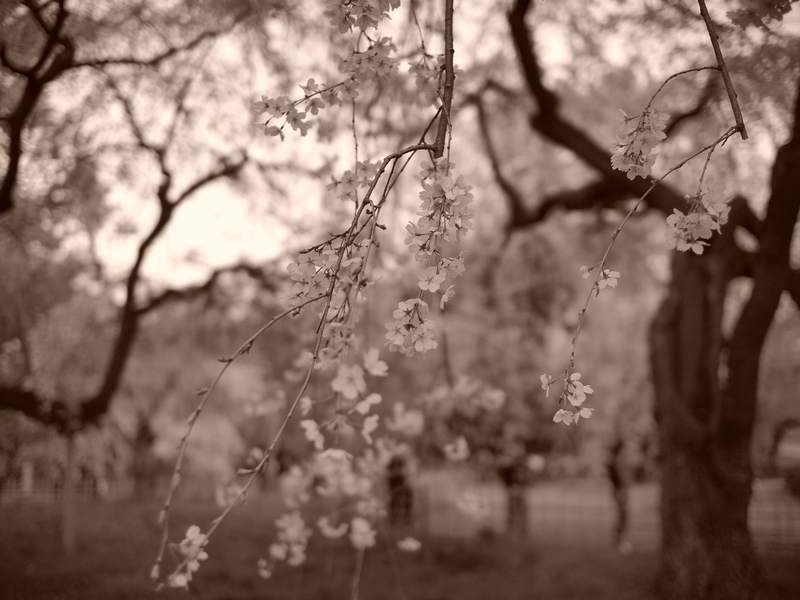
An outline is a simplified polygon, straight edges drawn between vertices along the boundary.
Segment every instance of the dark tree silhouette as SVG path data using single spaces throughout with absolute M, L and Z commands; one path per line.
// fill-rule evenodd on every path
M 800 203 L 800 98 L 796 101 L 792 138 L 780 149 L 772 171 L 772 192 L 766 217 L 760 221 L 741 197 L 733 199 L 730 221 L 702 256 L 679 253 L 674 257 L 670 289 L 652 324 L 651 354 L 661 455 L 662 491 L 662 559 L 659 588 L 662 597 L 674 600 L 755 598 L 765 591 L 764 573 L 747 526 L 747 511 L 752 494 L 753 474 L 750 451 L 757 401 L 758 365 L 764 341 L 782 293 L 787 290 L 800 306 L 800 272 L 790 270 L 789 249 Z M 621 201 L 642 196 L 651 185 L 647 180 L 628 180 L 624 174 L 611 168 L 610 153 L 598 146 L 589 135 L 561 115 L 559 97 L 544 85 L 526 17 L 532 12 L 530 0 L 517 0 L 507 17 L 523 77 L 538 109 L 529 118 L 530 129 L 552 142 L 571 151 L 600 176 L 586 187 L 545 197 L 535 208 L 527 208 L 520 193 L 502 171 L 491 137 L 484 96 L 490 92 L 506 95 L 513 93 L 492 80 L 470 100 L 477 106 L 480 127 L 498 185 L 505 194 L 509 207 L 508 232 L 542 222 L 555 207 L 577 210 L 618 206 Z M 721 318 L 728 285 L 736 276 L 753 278 L 753 291 L 728 340 L 723 335 Z M 670 185 L 660 184 L 647 198 L 647 207 L 668 214 L 684 205 L 681 194 Z M 734 231 L 741 226 L 760 242 L 757 252 L 745 252 L 735 242 Z M 673 125 L 701 112 L 708 99 L 706 91 L 692 110 L 673 119 Z

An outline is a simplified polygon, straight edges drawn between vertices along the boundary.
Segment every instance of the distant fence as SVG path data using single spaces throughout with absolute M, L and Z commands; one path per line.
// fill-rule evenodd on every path
M 611 547 L 615 517 L 615 511 L 609 484 L 602 480 L 568 480 L 542 483 L 529 487 L 525 493 L 529 537 L 543 542 L 586 546 Z M 457 474 L 429 473 L 421 476 L 418 482 L 417 524 L 429 534 L 450 537 L 472 537 L 484 530 L 499 532 L 505 531 L 507 504 L 505 491 L 500 484 L 475 481 Z M 749 514 L 750 527 L 756 544 L 765 553 L 800 553 L 800 501 L 787 493 L 781 479 L 756 481 Z M 657 550 L 660 538 L 659 491 L 657 483 L 635 485 L 631 487 L 628 539 L 637 550 Z
M 23 486 L 16 480 L 10 480 L 0 485 L 0 503 L 26 502 L 44 504 L 55 502 L 60 499 L 62 491 L 62 485 L 52 480 L 35 481 L 32 485 Z M 76 483 L 76 495 L 79 500 L 84 501 L 100 500 L 109 501 L 123 499 L 131 496 L 133 489 L 133 483 L 129 481 L 115 481 L 111 483 L 82 481 Z

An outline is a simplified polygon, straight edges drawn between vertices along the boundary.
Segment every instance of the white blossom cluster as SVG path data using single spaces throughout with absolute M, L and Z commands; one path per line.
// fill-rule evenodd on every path
M 338 399 L 336 415 L 321 427 L 313 418 L 303 419 L 300 423 L 306 439 L 312 443 L 317 451 L 322 451 L 325 447 L 325 439 L 323 430 L 337 431 L 344 426 L 359 429 L 363 438 L 369 446 L 373 443 L 372 433 L 377 430 L 380 417 L 376 414 L 369 414 L 373 407 L 381 403 L 382 397 L 378 393 L 366 394 L 367 386 L 365 379 L 365 372 L 376 377 L 382 377 L 388 375 L 388 368 L 385 362 L 379 359 L 379 350 L 372 349 L 364 355 L 364 367 L 357 364 L 340 364 L 335 377 L 330 384 Z M 311 398 L 303 397 L 300 402 L 300 411 L 302 416 L 308 416 L 312 408 Z M 362 417 L 361 424 L 352 420 Z
M 580 380 L 581 373 L 573 373 L 565 378 L 565 385 L 560 400 L 565 407 L 558 410 L 553 418 L 554 422 L 569 425 L 574 422 L 576 425 L 581 417 L 586 418 L 590 417 L 594 409 L 583 406 L 588 394 L 592 394 L 594 390 L 588 385 L 583 384 Z M 542 384 L 542 388 L 546 391 L 546 395 L 549 395 L 550 387 L 555 381 L 552 377 L 546 374 L 542 374 L 540 378 Z
M 370 161 L 357 161 L 355 171 L 350 170 L 346 170 L 340 179 L 336 179 L 332 174 L 331 179 L 331 183 L 326 186 L 326 189 L 335 193 L 338 198 L 344 201 L 349 201 L 358 202 L 358 190 L 361 188 L 369 188 L 378 173 L 381 163 L 380 161 L 368 162 Z
M 648 106 L 641 115 L 630 117 L 620 108 L 618 118 L 620 125 L 616 132 L 616 142 L 611 148 L 612 154 L 611 163 L 613 168 L 625 172 L 628 178 L 632 180 L 638 176 L 645 178 L 652 172 L 652 167 L 657 157 L 652 151 L 666 136 L 664 129 L 669 116 L 659 106 Z M 630 128 L 629 123 L 636 122 L 635 127 Z
M 279 516 L 275 521 L 277 541 L 272 543 L 269 547 L 269 559 L 262 558 L 258 562 L 259 575 L 263 578 L 270 578 L 276 563 L 285 561 L 289 566 L 299 566 L 305 562 L 307 545 L 312 532 L 310 528 L 306 527 L 306 523 L 297 509 Z
M 429 309 L 428 304 L 420 296 L 426 291 L 440 294 L 440 309 L 454 294 L 453 285 L 446 286 L 446 281 L 454 279 L 464 273 L 464 260 L 462 254 L 455 258 L 444 256 L 441 249 L 444 243 L 456 243 L 469 230 L 475 228 L 472 222 L 475 212 L 470 206 L 473 199 L 470 186 L 465 183 L 462 176 L 455 178 L 451 174 L 454 166 L 443 156 L 433 162 L 425 161 L 422 166 L 423 191 L 419 194 L 422 202 L 417 223 L 408 223 L 405 243 L 414 254 L 416 261 L 425 265 L 418 273 L 418 286 L 421 291 L 419 297 L 400 302 L 393 314 L 394 321 L 387 323 L 386 339 L 390 349 L 411 356 L 418 352 L 424 353 L 439 346 L 433 338 L 435 323 L 426 317 Z
M 348 57 L 343 60 L 340 65 L 340 70 L 356 81 L 381 81 L 389 75 L 398 71 L 398 60 L 390 54 L 397 50 L 389 37 L 384 37 L 376 41 L 372 42 L 366 50 L 360 51 L 353 47 Z
M 197 525 L 193 525 L 188 528 L 185 537 L 178 546 L 178 550 L 184 558 L 183 568 L 171 577 L 170 582 L 170 587 L 187 588 L 194 572 L 198 570 L 200 566 L 200 562 L 207 559 L 208 555 L 203 548 L 207 543 L 207 536 L 201 533 L 200 529 Z
M 667 228 L 665 232 L 667 248 L 676 248 L 680 251 L 690 250 L 699 255 L 707 244 L 704 240 L 711 238 L 713 231 L 721 231 L 721 225 L 727 223 L 730 210 L 728 203 L 729 199 L 724 198 L 725 182 L 719 182 L 701 186 L 701 190 L 694 196 L 688 196 L 684 197 L 691 205 L 686 215 L 675 208 L 672 215 L 668 216 L 666 220 Z
M 332 0 L 327 3 L 324 14 L 330 19 L 330 24 L 342 34 L 348 33 L 355 28 L 359 29 L 363 32 L 371 28 L 376 28 L 383 19 L 390 18 L 389 13 L 400 6 L 400 0 Z
M 364 288 L 368 285 L 364 263 L 372 240 L 345 242 L 345 233 L 298 255 L 297 262 L 289 264 L 287 269 L 294 284 L 285 300 L 289 307 L 298 307 L 320 295 L 330 295 L 326 319 L 322 349 L 317 358 L 319 369 L 332 367 L 352 341 L 355 316 L 353 312 L 354 304 L 363 298 Z

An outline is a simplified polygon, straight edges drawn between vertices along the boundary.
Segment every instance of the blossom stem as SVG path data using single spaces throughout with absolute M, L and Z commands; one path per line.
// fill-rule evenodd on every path
M 569 362 L 564 372 L 565 382 L 563 391 L 559 399 L 565 401 L 569 380 L 569 375 L 574 365 L 578 342 L 582 328 L 583 320 L 593 295 L 598 288 L 598 284 L 603 272 L 606 261 L 617 238 L 627 222 L 653 190 L 668 176 L 681 168 L 688 162 L 707 151 L 711 151 L 719 145 L 724 143 L 739 130 L 736 126 L 730 128 L 715 141 L 699 150 L 672 167 L 659 178 L 653 181 L 650 187 L 638 200 L 628 212 L 620 224 L 611 235 L 611 240 L 601 260 L 597 264 L 598 270 L 591 288 L 581 311 L 579 312 L 575 335 L 572 340 Z
M 670 81 L 678 77 L 689 73 L 702 71 L 705 70 L 715 70 L 720 71 L 719 66 L 704 66 L 681 71 L 670 75 L 661 85 L 651 97 L 645 109 L 645 111 L 652 105 L 658 95 Z
M 156 559 L 155 566 L 160 567 L 168 541 L 169 517 L 169 512 L 174 494 L 178 487 L 182 465 L 189 439 L 195 424 L 207 401 L 221 379 L 234 360 L 249 351 L 255 341 L 273 325 L 286 316 L 293 313 L 303 306 L 322 299 L 325 295 L 319 295 L 304 301 L 301 305 L 290 308 L 273 318 L 243 343 L 231 358 L 223 360 L 224 364 L 211 386 L 206 389 L 197 407 L 190 417 L 187 430 L 182 439 L 178 457 L 174 468 L 170 486 L 160 516 L 162 531 L 161 541 L 159 551 Z M 170 577 L 167 582 L 171 581 L 189 559 L 187 557 Z M 258 468 L 254 471 L 257 475 Z

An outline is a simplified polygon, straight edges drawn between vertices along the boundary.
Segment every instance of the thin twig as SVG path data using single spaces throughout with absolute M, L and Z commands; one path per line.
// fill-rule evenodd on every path
M 162 536 L 158 554 L 156 559 L 155 566 L 160 567 L 168 540 L 169 518 L 169 511 L 174 494 L 179 484 L 182 464 L 190 436 L 197 420 L 211 394 L 224 374 L 237 357 L 248 352 L 256 340 L 273 325 L 286 316 L 296 311 L 303 306 L 323 298 L 324 294 L 308 300 L 299 305 L 286 310 L 272 319 L 243 343 L 231 358 L 224 359 L 224 364 L 211 386 L 206 389 L 197 407 L 189 417 L 187 430 L 180 442 L 179 454 L 174 468 L 168 493 L 159 516 L 159 522 L 162 526 Z
M 648 102 L 647 107 L 651 106 L 657 96 L 667 84 L 669 81 L 685 74 L 706 70 L 715 70 L 720 71 L 720 68 L 717 66 L 705 66 L 701 67 L 689 69 L 675 73 L 669 76 L 661 85 L 652 96 Z
M 643 194 L 626 215 L 622 222 L 612 234 L 610 242 L 600 262 L 596 266 L 598 270 L 583 308 L 578 314 L 578 322 L 575 335 L 572 340 L 569 363 L 563 375 L 565 380 L 564 390 L 559 398 L 559 402 L 565 397 L 570 373 L 574 366 L 577 347 L 580 334 L 582 330 L 583 319 L 593 296 L 596 292 L 599 280 L 603 272 L 606 260 L 617 238 L 627 222 L 647 197 L 667 176 L 683 167 L 688 162 L 705 152 L 714 150 L 718 145 L 722 144 L 738 131 L 738 127 L 732 127 L 712 143 L 699 150 L 671 168 L 659 178 L 653 182 L 650 188 Z

